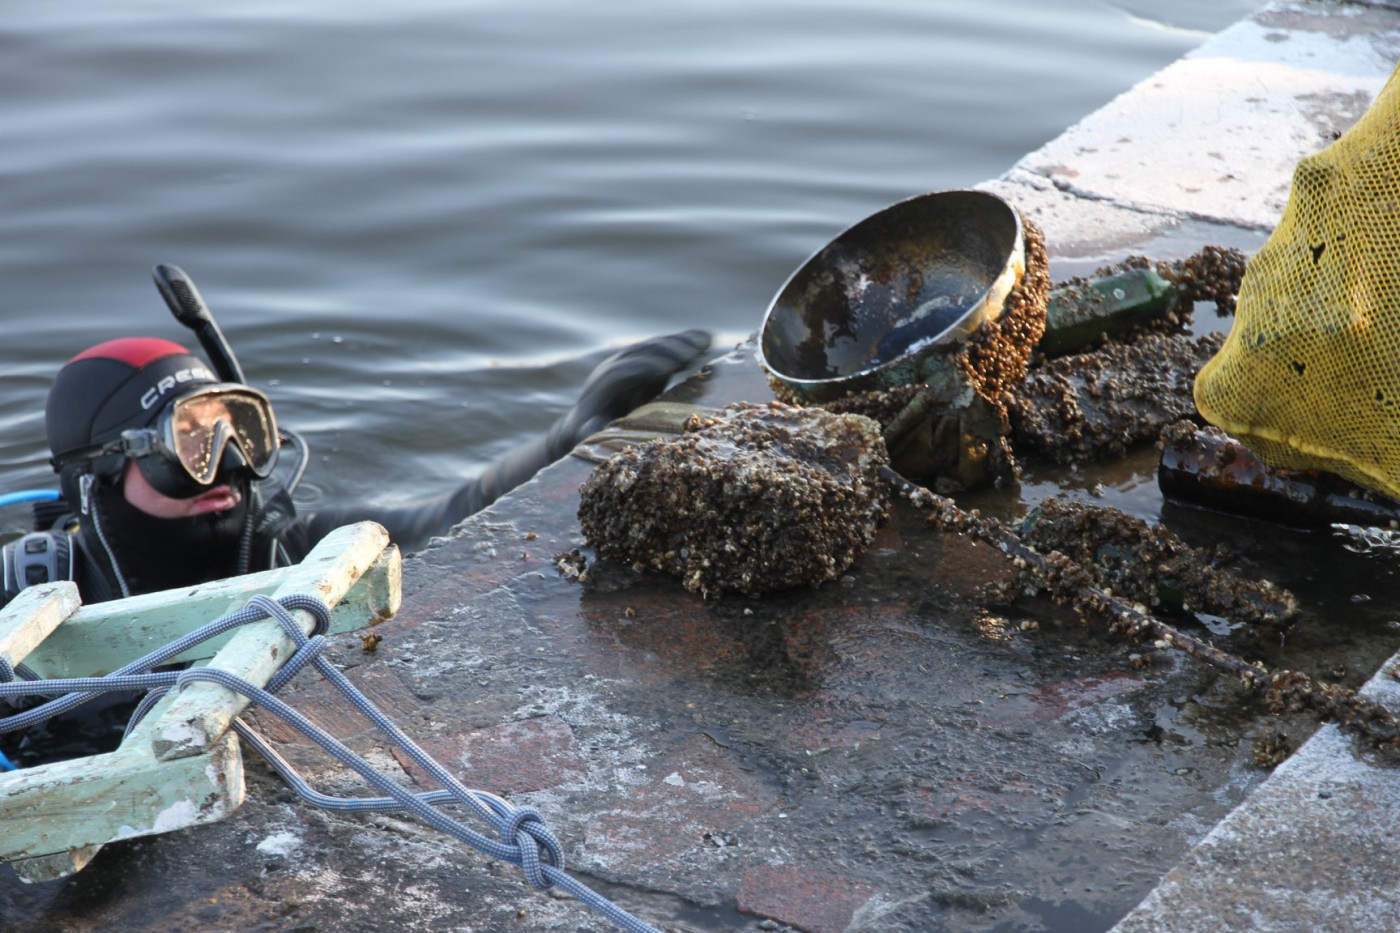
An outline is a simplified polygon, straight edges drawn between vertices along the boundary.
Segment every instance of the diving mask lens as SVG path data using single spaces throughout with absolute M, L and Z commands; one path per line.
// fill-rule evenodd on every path
M 199 390 L 175 400 L 161 424 L 162 439 L 188 476 L 203 487 L 214 483 L 228 445 L 236 447 L 249 471 L 259 479 L 268 477 L 275 465 L 279 448 L 278 433 L 270 402 L 261 392 L 240 387 Z

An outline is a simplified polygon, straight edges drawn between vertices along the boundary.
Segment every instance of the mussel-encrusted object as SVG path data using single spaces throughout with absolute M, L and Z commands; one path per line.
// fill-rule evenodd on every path
M 1124 455 L 1132 445 L 1155 440 L 1165 426 L 1196 414 L 1192 391 L 1195 372 L 1219 349 L 1222 336 L 1149 333 L 1130 343 L 1110 343 L 1094 351 L 1045 361 L 1005 395 L 1016 453 L 1055 463 L 1090 462 Z
M 585 536 L 601 557 L 678 576 L 686 588 L 710 597 L 728 590 L 753 595 L 800 585 L 816 585 L 840 576 L 866 549 L 889 512 L 888 492 L 877 471 L 888 462 L 879 425 L 869 418 L 772 403 L 765 405 L 736 405 L 713 418 L 692 418 L 683 435 L 632 446 L 600 465 L 581 488 L 580 522 Z
M 1141 603 L 1154 612 L 1203 612 L 1250 625 L 1281 626 L 1298 614 L 1298 601 L 1291 593 L 1267 580 L 1251 580 L 1227 568 L 1207 553 L 1188 544 L 1164 526 L 1152 525 L 1114 509 L 1052 497 L 1041 502 L 1023 522 L 1021 540 L 1042 552 L 1058 551 L 1076 562 L 1093 576 L 1098 584 L 1118 598 Z

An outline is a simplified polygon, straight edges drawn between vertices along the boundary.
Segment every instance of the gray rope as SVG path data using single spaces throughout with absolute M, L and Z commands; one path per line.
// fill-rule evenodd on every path
M 13 679 L 15 673 L 0 658 L 0 697 L 65 694 L 25 713 L 0 718 L 0 733 L 26 727 L 76 707 L 97 694 L 112 691 L 148 691 L 127 727 L 128 734 L 167 690 L 199 682 L 215 683 L 239 694 L 287 722 L 386 796 L 342 799 L 315 791 L 269 743 L 239 718 L 232 724 L 242 739 L 261 755 L 301 798 L 316 806 L 340 812 L 407 811 L 431 827 L 452 836 L 492 858 L 518 865 L 530 884 L 542 890 L 555 885 L 631 933 L 661 933 L 657 929 L 627 912 L 566 873 L 563 849 L 535 808 L 515 807 L 494 794 L 467 788 L 384 715 L 323 655 L 331 613 L 322 600 L 298 593 L 275 601 L 259 594 L 241 608 L 101 678 L 72 678 L 31 681 Z M 356 709 L 441 786 L 441 790 L 415 793 L 397 784 L 273 693 L 309 664 L 340 691 Z M 159 672 L 152 670 L 199 643 L 241 625 L 270 617 L 276 620 L 296 645 L 296 651 L 263 689 L 222 670 L 208 667 Z M 442 805 L 465 806 L 480 819 L 495 828 L 497 839 L 486 836 L 438 809 Z M 309 637 L 291 612 L 308 611 L 316 621 Z
M 22 663 L 13 666 L 5 656 L 0 656 L 0 682 L 8 682 L 18 678 L 31 681 L 40 679 L 39 675 Z
M 118 669 L 106 677 L 86 680 L 90 687 L 70 687 L 62 686 L 79 680 L 44 680 L 44 684 L 68 695 L 59 697 L 22 713 L 0 718 L 0 733 L 30 728 L 53 717 L 76 708 L 101 693 L 121 689 L 146 689 L 150 688 L 103 686 L 116 677 L 145 674 L 203 642 L 238 627 L 267 618 L 266 611 L 251 609 L 247 605 L 242 609 L 228 614 Z M 317 632 L 325 632 L 329 624 L 328 612 L 324 618 L 317 617 Z M 3 692 L 8 684 L 0 683 L 0 695 L 21 695 Z M 299 595 L 297 599 L 309 600 L 313 598 Z M 28 696 L 40 691 L 30 690 Z M 43 691 L 41 695 L 48 695 L 50 691 Z

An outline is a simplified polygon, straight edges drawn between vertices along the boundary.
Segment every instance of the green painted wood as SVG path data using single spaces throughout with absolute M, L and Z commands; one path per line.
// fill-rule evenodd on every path
M 337 530 L 321 542 L 300 565 L 286 569 L 286 575 L 271 595 L 311 594 L 335 606 L 366 571 L 376 563 L 389 543 L 387 532 L 377 524 L 365 522 Z M 157 719 L 154 713 L 142 725 L 150 724 L 150 746 L 156 757 L 164 761 L 199 754 L 227 731 L 233 719 L 248 705 L 248 698 L 212 683 L 192 683 L 179 693 Z M 294 651 L 294 644 L 273 619 L 241 627 L 209 663 L 259 687 L 266 683 Z M 309 632 L 314 622 L 308 613 L 296 612 L 304 631 Z
M 147 748 L 124 746 L 115 752 L 0 774 L 0 860 L 21 860 L 16 866 L 21 875 L 38 879 L 62 876 L 82 866 L 93 852 L 68 853 L 124 838 L 161 833 L 225 817 L 244 801 L 244 780 L 237 733 L 229 732 L 201 755 L 165 762 L 154 761 Z
M 116 752 L 0 774 L 0 860 L 9 860 L 24 880 L 51 880 L 80 870 L 107 841 L 165 832 L 224 817 L 242 803 L 244 788 L 238 739 L 228 725 L 247 702 L 214 685 L 195 684 L 161 701 Z M 352 630 L 393 616 L 401 601 L 401 557 L 380 525 L 365 523 L 335 530 L 299 565 L 212 584 L 82 607 L 71 582 L 29 588 L 0 612 L 0 653 L 14 664 L 22 660 L 49 676 L 91 676 L 103 674 L 238 607 L 259 592 L 275 597 L 298 592 L 317 596 L 333 607 L 332 630 Z M 273 621 L 251 624 L 184 657 L 188 660 L 211 658 L 221 667 L 262 685 L 291 654 L 292 644 Z M 309 632 L 311 618 L 301 620 Z
M 43 677 L 99 677 L 205 624 L 243 606 L 252 595 L 273 593 L 281 586 L 291 568 L 281 568 L 191 587 L 181 588 L 81 607 L 34 651 L 26 662 Z M 391 545 L 332 609 L 332 632 L 350 631 L 393 617 L 401 601 L 401 554 Z M 179 656 L 178 661 L 191 662 L 209 659 L 232 638 L 232 632 Z
M 81 602 L 76 584 L 70 581 L 58 581 L 26 588 L 0 611 L 0 656 L 13 666 L 25 660 L 43 641 L 78 609 Z
M 78 871 L 89 863 L 101 849 L 101 845 L 89 845 L 50 855 L 17 860 L 12 864 L 22 881 L 29 883 L 35 883 L 60 879 Z

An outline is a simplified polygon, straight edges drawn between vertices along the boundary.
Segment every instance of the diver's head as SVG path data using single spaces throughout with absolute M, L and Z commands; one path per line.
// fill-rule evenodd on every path
M 275 420 L 267 397 L 245 386 L 221 382 L 205 363 L 177 344 L 157 338 L 127 338 L 104 342 L 77 355 L 60 370 L 49 393 L 45 415 L 48 442 L 65 497 L 72 505 L 80 505 L 79 478 L 89 474 L 101 485 L 119 489 L 127 476 L 140 473 L 135 485 L 169 499 L 188 500 L 204 496 L 222 484 L 246 485 L 247 480 L 268 477 L 276 461 L 279 445 Z

